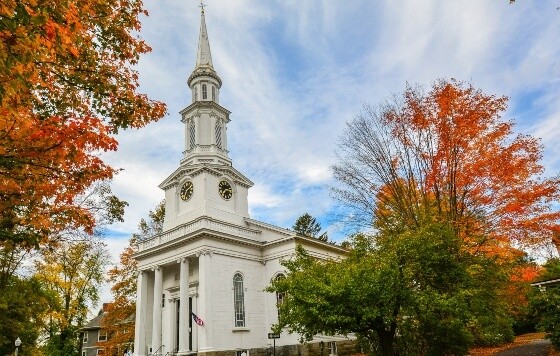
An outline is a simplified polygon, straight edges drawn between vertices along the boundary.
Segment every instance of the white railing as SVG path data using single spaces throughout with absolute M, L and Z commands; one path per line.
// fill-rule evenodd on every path
M 200 219 L 187 223 L 181 225 L 171 230 L 164 232 L 142 241 L 138 241 L 138 251 L 143 251 L 189 235 L 197 231 L 204 229 L 234 235 L 240 237 L 258 241 L 260 236 L 260 231 L 239 227 L 228 224 L 207 218 L 200 218 Z

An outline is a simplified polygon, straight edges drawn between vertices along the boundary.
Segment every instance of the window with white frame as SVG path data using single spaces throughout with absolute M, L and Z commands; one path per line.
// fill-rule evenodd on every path
M 82 356 L 86 356 L 87 354 L 87 353 L 84 349 L 81 353 Z
M 207 99 L 207 86 L 206 84 L 202 84 L 202 99 L 205 100 Z
M 104 354 L 104 350 L 102 349 L 97 349 L 97 355 L 103 355 Z
M 98 334 L 98 341 L 101 342 L 103 341 L 107 341 L 107 332 L 105 331 L 100 330 Z
M 336 342 L 332 341 L 330 342 L 329 343 L 329 355 L 337 355 L 337 347 Z
M 220 149 L 222 149 L 222 128 L 220 124 L 221 123 L 217 123 L 215 127 L 216 146 Z
M 85 331 L 83 335 L 83 343 L 87 343 L 88 341 L 88 331 Z
M 249 354 L 248 350 L 238 350 L 235 352 L 235 356 L 249 356 Z
M 236 327 L 245 327 L 245 321 L 244 298 L 244 294 L 243 277 L 240 273 L 236 273 L 233 279 L 234 301 L 235 326 Z

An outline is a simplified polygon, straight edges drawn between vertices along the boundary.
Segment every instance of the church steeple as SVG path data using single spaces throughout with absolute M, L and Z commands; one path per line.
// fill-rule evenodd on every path
M 198 49 L 197 56 L 196 67 L 205 66 L 213 67 L 210 48 L 206 26 L 205 20 L 204 5 L 201 4 L 201 21 L 199 39 Z
M 219 104 L 219 92 L 222 82 L 213 66 L 203 4 L 202 6 L 198 49 L 194 69 L 188 79 L 187 83 L 192 92 L 192 102 L 180 112 L 181 120 L 184 125 L 184 150 L 180 165 L 160 186 L 166 193 L 164 231 L 195 222 L 202 217 L 210 218 L 238 225 L 245 225 L 245 218 L 249 217 L 248 210 L 248 189 L 254 184 L 234 168 L 228 154 L 227 126 L 230 121 L 230 112 Z
M 192 98 L 193 102 L 200 101 L 212 101 L 218 103 L 219 101 L 219 90 L 222 84 L 221 78 L 218 75 L 213 67 L 212 59 L 205 18 L 204 5 L 201 4 L 201 20 L 197 55 L 195 68 L 189 77 L 187 82 L 192 91 Z
M 184 157 L 181 162 L 186 165 L 205 164 L 231 165 L 231 161 L 228 156 L 227 143 L 227 127 L 230 112 L 219 105 L 219 93 L 222 83 L 221 79 L 218 75 L 213 66 L 205 18 L 204 5 L 201 4 L 201 18 L 198 48 L 195 67 L 187 82 L 192 92 L 192 103 L 181 112 L 185 126 L 185 146 Z

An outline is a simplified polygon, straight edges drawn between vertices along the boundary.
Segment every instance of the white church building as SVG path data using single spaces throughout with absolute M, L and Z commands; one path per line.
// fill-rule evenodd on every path
M 289 230 L 251 219 L 248 212 L 248 190 L 254 183 L 234 168 L 228 154 L 227 124 L 230 120 L 230 112 L 219 104 L 222 81 L 213 67 L 203 8 L 202 7 L 198 50 L 195 67 L 188 79 L 188 85 L 192 92 L 192 103 L 180 112 L 185 134 L 185 149 L 178 168 L 158 186 L 165 191 L 165 219 L 162 233 L 139 243 L 135 257 L 138 263 L 137 295 L 134 355 L 205 355 L 252 356 L 272 354 L 271 347 L 276 342 L 275 355 L 347 355 L 355 353 L 355 343 L 343 337 L 317 336 L 310 344 L 300 344 L 298 335 L 283 331 L 275 341 L 268 338 L 272 325 L 278 322 L 277 303 L 281 302 L 283 296 L 264 291 L 271 281 L 284 273 L 281 260 L 293 257 L 297 243 L 301 244 L 310 254 L 319 258 L 337 258 L 345 253 L 341 247 L 314 239 L 300 236 Z

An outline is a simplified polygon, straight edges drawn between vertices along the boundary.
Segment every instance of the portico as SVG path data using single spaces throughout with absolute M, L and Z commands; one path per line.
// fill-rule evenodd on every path
M 192 321 L 191 313 L 197 313 L 200 299 L 198 275 L 191 266 L 201 266 L 200 259 L 203 254 L 198 253 L 178 258 L 175 262 L 155 265 L 154 267 L 138 271 L 137 290 L 135 349 L 139 351 L 137 355 L 164 355 L 168 352 L 179 355 L 185 355 L 196 353 L 199 344 L 197 324 Z M 151 318 L 146 318 L 147 314 L 151 314 Z

